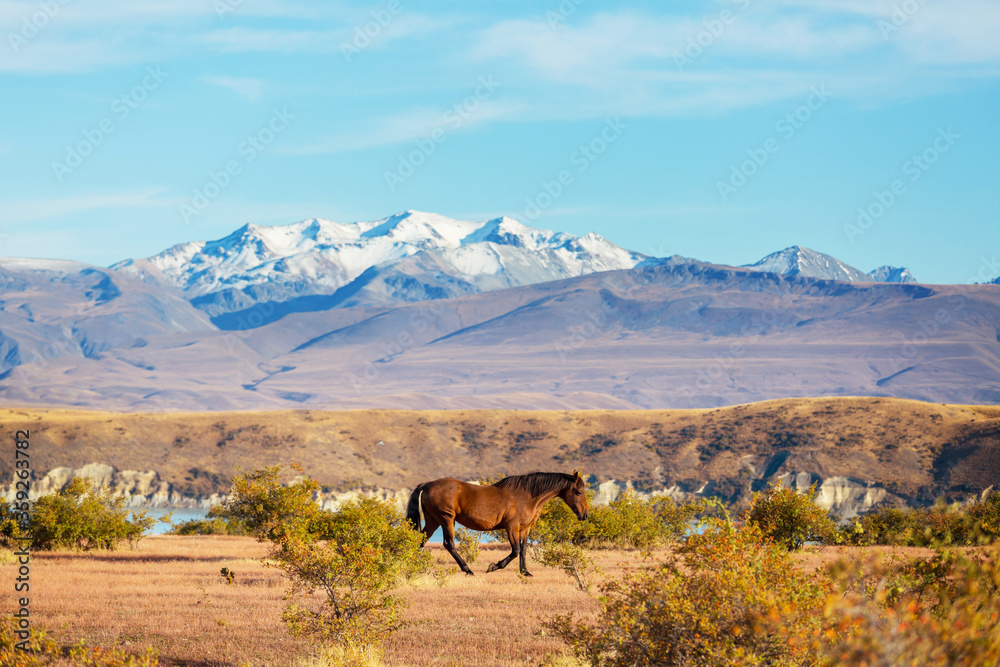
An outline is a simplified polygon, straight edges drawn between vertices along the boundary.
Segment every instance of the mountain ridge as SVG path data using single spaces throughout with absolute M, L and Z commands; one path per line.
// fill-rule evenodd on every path
M 153 403 L 165 409 L 278 409 L 291 406 L 332 408 L 397 407 L 705 408 L 757 400 L 814 395 L 892 396 L 955 403 L 1000 402 L 1000 294 L 994 285 L 930 286 L 914 283 L 906 270 L 880 267 L 871 274 L 900 283 L 883 283 L 829 256 L 795 245 L 747 267 L 721 266 L 679 256 L 652 258 L 618 247 L 594 233 L 581 236 L 530 228 L 510 218 L 466 222 L 410 211 L 377 221 L 349 225 L 313 219 L 278 227 L 246 225 L 219 240 L 174 246 L 154 259 L 127 259 L 107 269 L 69 261 L 0 259 L 0 397 L 7 401 L 136 410 Z M 311 249 L 326 246 L 356 254 L 336 275 L 323 273 L 323 258 Z M 370 265 L 364 252 L 391 259 Z M 188 266 L 182 259 L 200 253 L 203 261 Z M 362 272 L 348 281 L 346 270 Z

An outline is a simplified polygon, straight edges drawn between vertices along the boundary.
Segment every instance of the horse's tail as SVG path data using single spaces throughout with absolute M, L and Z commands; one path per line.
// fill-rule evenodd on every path
M 411 494 L 407 506 L 406 517 L 417 531 L 421 530 L 421 502 L 420 497 L 423 493 L 428 483 L 424 483 L 417 486 Z

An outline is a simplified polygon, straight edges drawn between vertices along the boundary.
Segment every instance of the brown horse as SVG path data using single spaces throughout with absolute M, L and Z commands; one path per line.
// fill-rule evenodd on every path
M 454 522 L 474 530 L 485 531 L 505 529 L 513 551 L 507 557 L 489 566 L 487 572 L 502 569 L 519 555 L 520 571 L 527 576 L 532 576 L 526 569 L 525 552 L 529 532 L 541 513 L 543 506 L 550 500 L 559 496 L 582 521 L 588 513 L 585 483 L 577 471 L 572 475 L 555 472 L 536 472 L 523 475 L 507 477 L 490 486 L 471 484 L 452 478 L 444 478 L 418 485 L 410 496 L 407 509 L 407 518 L 429 538 L 439 526 L 443 529 L 444 546 L 467 575 L 474 574 L 454 548 Z M 425 522 L 421 529 L 421 509 Z

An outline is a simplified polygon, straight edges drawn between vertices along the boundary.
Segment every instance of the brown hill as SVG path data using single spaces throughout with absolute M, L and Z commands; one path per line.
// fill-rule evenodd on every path
M 845 476 L 878 483 L 914 503 L 975 492 L 1000 481 L 1000 407 L 947 405 L 886 398 L 825 398 L 780 400 L 715 409 L 630 411 L 540 411 L 492 410 L 416 411 L 390 410 L 127 414 L 56 409 L 0 410 L 6 430 L 31 429 L 31 465 L 37 476 L 57 467 L 77 468 L 93 462 L 109 464 L 119 470 L 154 471 L 183 495 L 198 496 L 225 491 L 237 465 L 247 469 L 294 461 L 331 490 L 411 487 L 418 482 L 447 475 L 469 479 L 539 470 L 583 470 L 600 480 L 631 480 L 642 490 L 675 486 L 693 492 L 711 480 L 717 493 L 730 498 L 785 472 L 807 472 L 823 478 Z M 1 477 L 9 481 L 14 458 L 0 458 Z

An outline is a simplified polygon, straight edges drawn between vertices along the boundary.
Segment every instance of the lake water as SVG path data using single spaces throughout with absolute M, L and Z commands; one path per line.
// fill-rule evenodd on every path
M 204 509 L 185 508 L 177 509 L 156 508 L 146 510 L 151 518 L 158 519 L 172 512 L 173 513 L 172 520 L 175 525 L 190 520 L 203 519 L 206 517 L 208 510 Z M 153 535 L 163 534 L 170 530 L 170 525 L 158 521 L 146 534 Z

